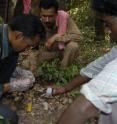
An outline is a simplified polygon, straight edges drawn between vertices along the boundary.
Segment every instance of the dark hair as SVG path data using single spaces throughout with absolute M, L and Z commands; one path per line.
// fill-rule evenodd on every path
M 45 37 L 45 33 L 46 35 L 45 29 L 42 23 L 36 16 L 32 15 L 22 14 L 22 15 L 15 17 L 12 21 L 8 23 L 8 25 L 12 31 L 18 31 L 22 32 L 24 36 L 32 37 L 38 34 L 40 38 L 40 39 L 44 39 Z
M 117 16 L 117 0 L 93 0 L 92 4 L 92 8 L 98 12 L 102 14 L 110 15 L 113 16 Z
M 54 8 L 57 13 L 59 6 L 59 4 L 57 0 L 41 0 L 39 4 L 39 8 L 41 9 L 42 8 L 47 9 Z

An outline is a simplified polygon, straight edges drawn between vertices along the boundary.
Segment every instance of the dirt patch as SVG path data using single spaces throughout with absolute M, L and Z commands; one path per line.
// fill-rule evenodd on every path
M 67 106 L 73 101 L 72 98 L 71 98 L 66 95 L 59 96 L 48 98 L 44 97 L 43 94 L 44 92 L 45 94 L 45 90 L 47 86 L 48 85 L 42 86 L 40 84 L 36 83 L 34 87 L 31 90 L 24 93 L 15 93 L 11 95 L 5 96 L 7 97 L 2 99 L 4 100 L 2 100 L 4 104 L 8 104 L 14 109 L 16 109 L 19 116 L 19 124 L 55 124 L 56 120 L 58 119 L 60 115 Z M 32 102 L 32 108 L 30 108 L 28 109 L 32 109 L 29 113 L 27 110 L 27 105 L 29 104 L 29 100 L 33 101 Z

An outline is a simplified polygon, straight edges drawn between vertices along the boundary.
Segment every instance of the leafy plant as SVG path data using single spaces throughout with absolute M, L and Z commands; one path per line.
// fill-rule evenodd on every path
M 72 7 L 69 11 L 72 17 L 76 22 L 80 28 L 81 31 L 84 37 L 84 39 L 83 41 L 79 43 L 80 49 L 80 55 L 78 60 L 77 60 L 71 65 L 66 69 L 64 70 L 59 70 L 57 67 L 58 64 L 60 60 L 58 59 L 53 60 L 55 61 L 47 62 L 44 63 L 40 66 L 39 67 L 37 73 L 37 78 L 38 76 L 39 80 L 46 82 L 61 83 L 59 84 L 63 85 L 68 82 L 75 76 L 79 73 L 80 69 L 85 66 L 90 62 L 94 60 L 98 57 L 102 55 L 108 51 L 112 46 L 109 41 L 107 37 L 106 40 L 101 43 L 102 42 L 98 42 L 94 41 L 95 32 L 94 27 L 94 19 L 93 12 L 91 9 L 91 2 L 90 0 L 80 1 L 82 0 L 76 2 L 80 2 L 80 4 L 77 3 L 78 6 L 77 7 L 72 6 Z
M 59 61 L 58 59 L 53 60 L 55 61 L 47 62 L 43 63 L 38 69 L 37 74 L 39 79 L 43 81 L 50 82 L 54 82 L 59 83 L 57 82 L 62 83 L 66 83 L 70 80 L 79 72 L 79 68 L 76 64 L 72 64 L 71 66 L 64 70 L 59 70 L 57 67 L 57 65 Z

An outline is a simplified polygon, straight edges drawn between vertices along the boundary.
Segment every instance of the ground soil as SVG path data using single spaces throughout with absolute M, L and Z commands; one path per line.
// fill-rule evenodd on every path
M 4 97 L 2 101 L 3 101 L 3 103 L 8 105 L 17 111 L 17 112 L 19 116 L 19 123 L 17 124 L 55 124 L 56 120 L 58 119 L 60 115 L 63 111 L 73 100 L 72 98 L 68 97 L 68 95 L 67 94 L 60 96 L 51 97 L 47 98 L 44 94 L 46 89 L 48 86 L 47 84 L 43 85 L 43 86 L 38 83 L 36 83 L 34 87 L 30 90 L 24 93 L 16 93 L 10 94 Z M 28 109 L 31 109 L 30 107 L 28 108 L 26 107 L 28 106 L 30 101 L 32 102 L 32 110 L 29 111 Z

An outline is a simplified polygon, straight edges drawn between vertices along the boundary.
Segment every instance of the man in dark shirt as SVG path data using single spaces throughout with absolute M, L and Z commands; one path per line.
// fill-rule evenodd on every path
M 21 52 L 30 47 L 34 47 L 38 45 L 39 41 L 44 38 L 45 34 L 45 30 L 40 20 L 38 20 L 35 16 L 31 15 L 20 15 L 22 16 L 18 16 L 11 21 L 8 25 L 6 24 L 0 26 L 0 96 L 2 96 L 2 94 L 8 92 L 13 91 L 14 86 L 10 85 L 9 81 L 16 67 L 18 58 L 18 53 Z M 0 115 L 1 115 L 6 119 L 10 119 L 12 120 L 14 118 L 10 112 L 11 110 L 6 112 L 6 107 L 0 107 Z M 16 122 L 12 122 L 11 124 L 15 124 L 18 122 L 14 121 Z M 7 109 L 8 111 L 8 108 Z

